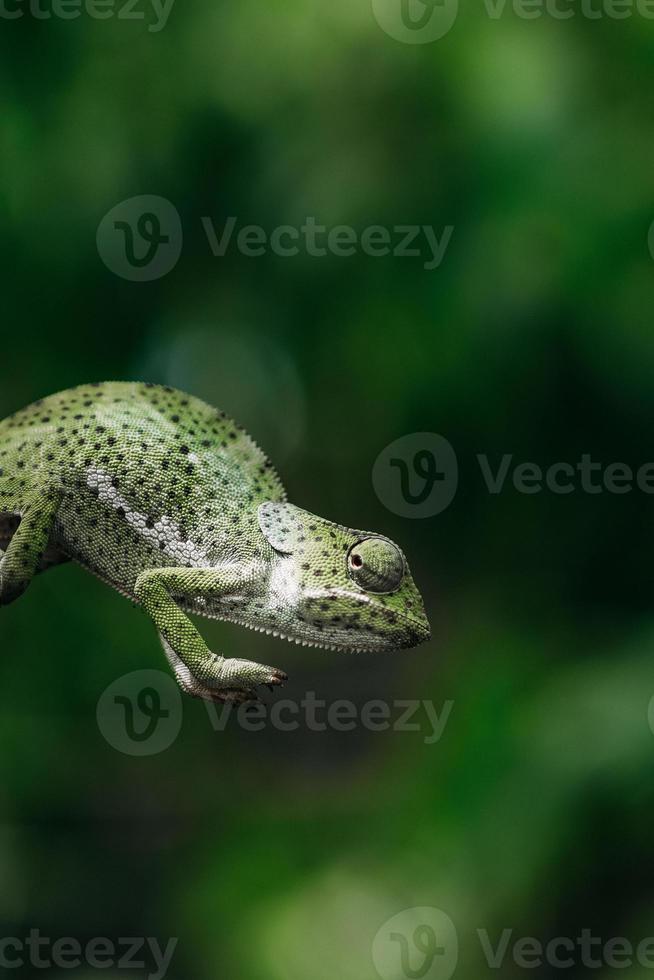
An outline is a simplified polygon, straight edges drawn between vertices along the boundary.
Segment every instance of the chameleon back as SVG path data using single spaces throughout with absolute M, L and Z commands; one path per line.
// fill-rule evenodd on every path
M 137 383 L 109 382 L 78 387 L 43 399 L 0 422 L 0 538 L 9 538 L 33 490 L 54 484 L 65 491 L 51 538 L 51 546 L 72 558 L 129 596 L 142 569 L 165 566 L 208 567 L 224 560 L 255 558 L 262 545 L 255 512 L 260 502 L 285 500 L 285 491 L 270 462 L 244 430 L 225 415 L 196 398 L 168 387 Z

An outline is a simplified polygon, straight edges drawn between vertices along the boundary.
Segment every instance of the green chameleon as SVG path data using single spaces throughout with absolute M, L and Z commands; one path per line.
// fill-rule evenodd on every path
M 221 412 L 175 389 L 151 384 L 111 382 L 82 386 L 47 397 L 0 422 L 0 606 L 19 598 L 35 574 L 71 558 L 146 610 L 153 620 L 180 687 L 189 694 L 210 700 L 240 702 L 257 699 L 256 685 L 279 685 L 288 678 L 282 670 L 244 660 L 220 657 L 209 650 L 187 614 L 219 618 L 303 644 L 339 650 L 387 651 L 415 646 L 431 636 L 423 604 L 400 549 L 384 536 L 348 529 L 291 505 L 270 462 L 243 429 Z

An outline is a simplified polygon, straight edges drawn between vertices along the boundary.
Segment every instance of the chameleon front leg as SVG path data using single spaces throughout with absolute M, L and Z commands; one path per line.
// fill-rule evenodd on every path
M 195 627 L 177 604 L 173 596 L 190 599 L 215 598 L 232 593 L 243 581 L 219 569 L 160 568 L 143 572 L 136 581 L 135 594 L 157 627 L 166 654 L 181 688 L 187 693 L 207 700 L 241 702 L 258 699 L 255 686 L 259 684 L 278 685 L 287 679 L 287 675 L 278 669 L 244 660 L 220 657 L 210 651 Z
M 0 551 L 0 605 L 7 605 L 22 595 L 39 569 L 46 551 L 61 498 L 61 491 L 53 489 L 43 489 L 32 494 L 22 509 L 20 523 L 4 552 Z

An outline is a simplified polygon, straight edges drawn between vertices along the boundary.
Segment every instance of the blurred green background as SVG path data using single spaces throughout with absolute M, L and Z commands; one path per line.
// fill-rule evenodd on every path
M 636 942 L 653 933 L 654 747 L 647 708 L 654 691 L 651 561 L 654 545 L 653 501 L 644 493 L 488 494 L 474 456 L 549 464 L 582 457 L 637 466 L 653 460 L 654 265 L 646 239 L 653 219 L 654 25 L 643 17 L 522 20 L 509 10 L 494 20 L 481 3 L 465 6 L 448 36 L 428 45 L 402 44 L 382 31 L 367 0 L 196 1 L 176 4 L 163 31 L 148 32 L 148 20 L 3 20 L 1 45 L 0 192 L 3 305 L 0 416 L 54 391 L 91 380 L 140 378 L 180 386 L 227 411 L 245 425 L 276 462 L 293 502 L 344 524 L 381 530 L 402 544 L 426 601 L 434 639 L 414 651 L 381 657 L 308 651 L 229 626 L 201 625 L 214 650 L 284 666 L 291 698 L 423 699 L 455 702 L 441 741 L 425 745 L 425 732 L 280 732 L 212 731 L 204 704 L 185 699 L 182 733 L 169 750 L 145 759 L 123 755 L 106 743 L 95 722 L 102 691 L 123 673 L 165 667 L 155 633 L 143 615 L 77 567 L 65 566 L 37 579 L 24 599 L 2 611 L 0 626 L 0 928 L 2 936 L 133 936 L 180 937 L 169 976 L 191 980 L 374 980 L 371 942 L 385 919 L 416 905 L 447 911 L 458 931 L 460 980 L 489 974 L 476 933 L 575 937 L 583 927 Z M 417 258 L 274 256 L 212 255 L 199 218 L 210 215 L 219 228 L 229 215 L 270 229 L 314 216 L 324 225 L 454 225 L 443 265 L 429 272 Z M 459 456 L 459 490 L 449 509 L 429 520 L 409 520 L 389 512 L 373 492 L 371 465 L 388 442 L 416 430 L 441 432 Z M 95 244 L 99 221 L 117 203 L 140 194 L 162 195 L 178 209 L 184 229 L 184 250 L 174 271 L 154 282 L 126 282 L 104 266 Z M 502 976 L 525 974 L 508 957 Z

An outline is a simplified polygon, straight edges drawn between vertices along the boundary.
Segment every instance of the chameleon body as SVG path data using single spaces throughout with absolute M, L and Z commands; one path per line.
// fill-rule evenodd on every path
M 189 694 L 210 700 L 239 702 L 257 698 L 257 684 L 278 685 L 287 678 L 281 670 L 248 661 L 218 656 L 209 650 L 187 614 L 222 619 L 308 645 L 344 650 L 384 651 L 411 647 L 430 637 L 422 600 L 400 549 L 385 536 L 353 530 L 315 516 L 287 502 L 285 491 L 272 465 L 246 432 L 222 412 L 173 388 L 141 383 L 108 382 L 82 386 L 47 397 L 0 422 L 0 606 L 21 596 L 35 574 L 71 558 L 142 607 L 153 620 L 180 687 Z

